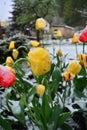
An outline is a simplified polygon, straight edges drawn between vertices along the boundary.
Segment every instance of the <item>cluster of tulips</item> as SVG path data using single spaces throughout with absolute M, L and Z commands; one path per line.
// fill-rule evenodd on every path
M 34 47 L 32 47 L 25 58 L 18 58 L 19 53 L 17 49 L 15 49 L 15 43 L 16 42 L 12 41 L 9 45 L 9 49 L 10 51 L 11 49 L 13 58 L 11 56 L 7 57 L 5 63 L 2 65 L 0 65 L 0 87 L 6 89 L 4 90 L 8 92 L 4 98 L 6 98 L 6 110 L 11 112 L 12 116 L 13 116 L 23 125 L 25 129 L 29 129 L 28 128 L 26 121 L 30 122 L 34 130 L 36 125 L 40 130 L 59 130 L 60 127 L 61 129 L 62 130 L 66 130 L 66 128 L 73 130 L 72 126 L 70 126 L 67 119 L 72 118 L 73 114 L 70 110 L 66 111 L 65 110 L 65 109 L 69 103 L 68 100 L 71 99 L 71 105 L 73 102 L 73 97 L 71 97 L 72 93 L 71 90 L 73 89 L 70 87 L 76 87 L 73 91 L 76 95 L 76 93 L 79 89 L 77 88 L 82 84 L 79 84 L 79 75 L 82 76 L 84 68 L 86 73 L 87 63 L 87 55 L 82 53 L 77 55 L 77 60 L 72 61 L 68 64 L 64 63 L 65 55 L 64 57 L 60 48 L 54 57 L 54 59 L 57 61 L 53 62 L 52 60 L 49 53 L 44 46 L 41 45 L 40 41 L 29 41 L 29 43 L 27 43 Z M 74 34 L 72 41 L 75 44 L 79 42 L 79 39 L 84 45 L 86 41 L 87 43 L 87 26 L 83 31 L 79 38 L 77 34 Z M 22 62 L 20 61 L 25 62 L 30 69 L 28 70 L 32 72 L 32 76 L 35 81 L 31 83 L 32 80 L 28 76 L 26 79 L 26 74 L 20 70 L 20 66 L 19 62 Z M 41 31 L 42 29 L 43 31 L 46 26 L 46 21 L 42 18 L 40 18 L 36 20 L 36 22 L 35 27 L 37 31 Z M 7 129 L 4 125 L 4 121 L 7 120 L 4 116 L 2 111 L 0 114 L 0 119 L 2 119 L 2 124 L 0 123 L 1 127 L 5 129 L 6 130 L 12 130 L 12 121 L 9 121 L 10 119 L 6 122 L 7 126 Z M 62 36 L 62 34 L 60 30 L 58 30 L 57 35 L 56 35 L 59 40 Z M 13 110 L 15 104 L 12 102 L 18 103 L 16 109 L 21 110 L 18 112 L 15 111 L 17 110 Z M 77 98 L 77 94 L 76 97 L 76 99 L 74 94 L 74 102 Z M 83 91 L 85 88 L 85 86 L 83 86 Z M 2 103 L 2 108 L 4 107 Z M 84 74 L 83 77 L 81 78 L 84 78 Z

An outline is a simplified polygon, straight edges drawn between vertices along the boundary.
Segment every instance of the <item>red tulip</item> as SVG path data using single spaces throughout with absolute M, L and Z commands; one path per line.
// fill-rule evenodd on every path
M 7 88 L 12 86 L 16 81 L 16 77 L 7 67 L 0 65 L 0 86 L 4 88 Z
M 79 38 L 80 41 L 83 42 L 87 42 L 87 25 L 82 32 Z

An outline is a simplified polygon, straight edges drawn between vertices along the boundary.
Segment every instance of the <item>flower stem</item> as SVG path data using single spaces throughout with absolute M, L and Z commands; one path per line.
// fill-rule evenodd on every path
M 23 61 L 28 61 L 27 58 L 21 58 L 17 60 L 16 60 L 14 64 L 14 67 L 18 62 Z
M 39 43 L 40 39 L 40 31 L 38 29 L 36 33 L 37 37 L 37 40 Z
M 78 55 L 77 44 L 75 44 L 76 48 L 76 57 Z
M 83 54 L 85 51 L 85 44 L 83 42 Z

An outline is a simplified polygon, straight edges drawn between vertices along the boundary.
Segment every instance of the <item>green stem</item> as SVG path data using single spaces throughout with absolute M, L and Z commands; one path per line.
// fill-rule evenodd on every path
M 61 50 L 61 46 L 62 40 L 60 37 L 59 49 L 60 50 Z
M 85 51 L 85 44 L 83 42 L 83 55 Z
M 24 46 L 20 46 L 16 49 L 18 50 L 22 48 L 26 50 L 29 50 Z
M 78 43 L 75 44 L 76 48 L 76 57 L 78 55 L 77 44 Z
M 40 31 L 38 29 L 36 33 L 37 39 L 38 43 L 40 40 Z
M 16 60 L 13 66 L 15 66 L 18 62 L 23 61 L 28 61 L 27 58 L 21 58 L 17 60 Z

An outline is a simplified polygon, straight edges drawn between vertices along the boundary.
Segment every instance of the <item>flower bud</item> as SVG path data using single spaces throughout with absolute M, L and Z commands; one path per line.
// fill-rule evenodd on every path
M 57 53 L 59 57 L 62 57 L 63 55 L 61 50 L 58 50 L 58 53 Z
M 9 45 L 9 50 L 11 50 L 15 48 L 15 42 L 13 41 L 11 41 Z
M 13 60 L 10 56 L 6 58 L 6 66 L 11 66 L 15 63 L 14 62 Z
M 45 91 L 45 86 L 40 84 L 40 85 L 37 86 L 37 94 L 43 96 L 43 95 Z
M 60 30 L 58 30 L 56 36 L 59 40 L 62 36 L 62 34 Z
M 13 49 L 12 55 L 14 59 L 18 59 L 17 58 L 19 54 L 18 50 L 17 49 Z
M 76 32 L 73 36 L 72 41 L 73 44 L 75 44 L 79 42 L 79 38 L 77 33 Z

